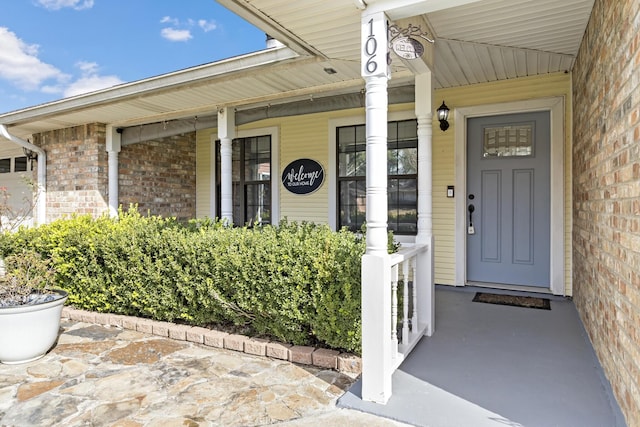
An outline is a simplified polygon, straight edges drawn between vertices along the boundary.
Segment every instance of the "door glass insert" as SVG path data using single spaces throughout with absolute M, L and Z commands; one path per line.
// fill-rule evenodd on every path
M 504 157 L 520 157 L 533 155 L 533 123 L 527 123 L 525 124 L 520 124 L 501 126 L 484 127 L 483 144 L 483 158 Z

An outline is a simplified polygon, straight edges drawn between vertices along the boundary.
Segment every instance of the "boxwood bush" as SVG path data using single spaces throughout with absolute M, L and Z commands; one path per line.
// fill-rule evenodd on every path
M 183 225 L 174 219 L 140 215 L 134 208 L 115 219 L 105 217 L 76 216 L 33 228 L 24 228 L 0 237 L 0 253 L 3 257 L 30 248 L 52 259 L 56 270 L 57 285 L 69 293 L 69 302 L 76 308 L 144 317 L 203 326 L 240 328 L 246 333 L 300 345 L 317 345 L 359 353 L 361 332 L 360 315 L 360 262 L 366 246 L 363 237 L 345 230 L 336 232 L 324 225 L 284 222 L 280 225 L 250 228 L 228 227 L 217 221 L 195 220 Z

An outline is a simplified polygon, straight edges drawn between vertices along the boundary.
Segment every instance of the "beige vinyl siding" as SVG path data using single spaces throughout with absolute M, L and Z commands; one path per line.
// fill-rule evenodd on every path
M 281 217 L 289 220 L 327 223 L 329 216 L 328 196 L 329 192 L 328 135 L 327 118 L 316 115 L 304 115 L 290 118 L 281 124 L 281 164 L 276 175 L 280 180 L 284 169 L 291 161 L 302 158 L 309 158 L 317 161 L 323 166 L 325 173 L 324 182 L 320 188 L 312 194 L 304 195 L 293 194 L 281 186 Z
M 571 296 L 571 237 L 572 219 L 571 208 L 572 204 L 571 191 L 571 139 L 571 84 L 570 75 L 565 73 L 555 73 L 550 75 L 530 77 L 437 90 L 434 95 L 434 111 L 444 99 L 451 110 L 449 122 L 451 126 L 447 132 L 440 131 L 438 122 L 434 116 L 433 131 L 433 221 L 435 244 L 435 282 L 442 284 L 453 284 L 455 272 L 454 234 L 455 230 L 454 224 L 456 212 L 454 199 L 446 198 L 446 186 L 455 184 L 454 154 L 455 138 L 453 110 L 462 107 L 563 96 L 565 100 L 564 147 L 564 185 L 565 203 L 564 207 L 565 275 L 565 289 L 567 294 Z

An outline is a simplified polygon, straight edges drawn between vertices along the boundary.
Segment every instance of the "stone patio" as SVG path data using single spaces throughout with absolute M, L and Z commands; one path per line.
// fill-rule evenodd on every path
M 107 326 L 63 318 L 62 332 L 54 349 L 37 361 L 20 365 L 0 365 L 0 426 L 7 426 L 244 426 L 273 425 L 296 426 L 333 425 L 366 426 L 398 426 L 402 424 L 357 411 L 336 408 L 335 402 L 353 382 L 356 375 L 312 365 L 302 365 L 278 358 L 254 355 L 185 340 L 188 328 L 183 328 L 184 336 L 169 338 L 171 327 L 161 336 L 117 326 Z M 319 363 L 337 363 L 337 355 L 321 351 L 315 359 Z M 315 352 L 306 350 L 303 355 L 313 362 Z

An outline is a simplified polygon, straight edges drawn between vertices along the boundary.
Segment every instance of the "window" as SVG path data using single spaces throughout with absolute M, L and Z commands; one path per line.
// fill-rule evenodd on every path
M 0 173 L 10 173 L 11 171 L 11 158 L 3 158 L 5 159 L 0 159 Z
M 527 123 L 527 124 L 486 127 L 484 128 L 483 143 L 483 157 L 487 158 L 500 157 L 516 157 L 531 156 L 533 153 L 533 133 L 534 123 Z
M 16 157 L 14 160 L 14 172 L 23 172 L 27 171 L 27 157 L 23 156 L 21 157 Z
M 415 234 L 417 230 L 417 124 L 416 120 L 388 122 L 388 166 L 387 170 L 388 182 L 388 228 L 398 234 Z M 338 175 L 338 228 L 346 227 L 357 232 L 365 221 L 366 195 L 366 146 L 365 125 L 355 125 L 336 128 Z
M 232 182 L 233 204 L 233 222 L 238 225 L 269 224 L 271 220 L 271 136 L 263 136 L 235 139 L 232 144 Z M 217 215 L 221 217 L 221 171 L 220 142 L 216 140 L 216 178 L 217 188 L 216 197 Z

